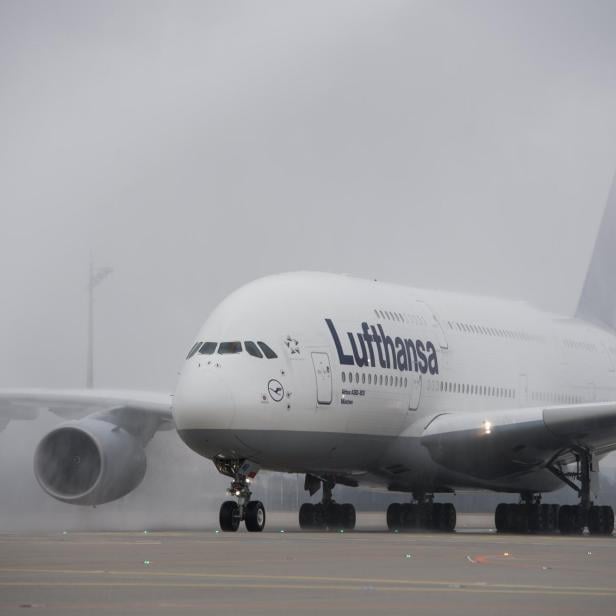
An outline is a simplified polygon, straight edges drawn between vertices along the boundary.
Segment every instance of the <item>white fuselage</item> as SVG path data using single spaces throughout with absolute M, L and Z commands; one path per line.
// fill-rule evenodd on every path
M 616 399 L 616 339 L 610 333 L 581 321 L 540 312 L 523 303 L 416 289 L 332 274 L 296 273 L 263 278 L 241 288 L 223 300 L 196 336 L 199 342 L 241 342 L 241 352 L 204 354 L 197 351 L 183 366 L 175 397 L 174 416 L 178 432 L 188 445 L 203 456 L 250 460 L 263 468 L 293 472 L 329 473 L 352 485 L 365 483 L 397 490 L 448 490 L 463 487 L 484 487 L 511 491 L 555 489 L 559 482 L 547 472 L 483 481 L 442 468 L 434 462 L 418 441 L 431 418 L 442 413 L 477 412 L 489 422 L 490 411 Z M 264 342 L 276 352 L 278 358 L 257 357 L 246 352 L 246 341 Z

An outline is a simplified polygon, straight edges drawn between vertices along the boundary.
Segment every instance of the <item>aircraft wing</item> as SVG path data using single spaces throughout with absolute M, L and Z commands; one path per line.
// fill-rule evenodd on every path
M 60 390 L 26 389 L 22 390 L 0 390 L 0 432 L 13 420 L 34 420 L 42 410 L 67 420 L 76 420 L 91 415 L 99 419 L 120 426 L 147 441 L 158 430 L 168 430 L 174 427 L 172 412 L 172 395 L 162 393 L 96 390 Z
M 584 448 L 599 456 L 616 449 L 616 402 L 602 402 L 582 404 L 479 412 L 453 413 L 444 413 L 428 418 L 420 438 L 422 443 L 436 462 L 450 469 L 483 479 L 493 479 L 519 473 L 526 473 L 554 463 L 566 464 L 573 461 L 575 448 Z

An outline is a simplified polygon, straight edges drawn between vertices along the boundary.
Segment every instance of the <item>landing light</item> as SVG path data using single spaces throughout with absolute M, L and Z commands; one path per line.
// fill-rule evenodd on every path
M 484 421 L 483 424 L 483 430 L 484 434 L 488 435 L 491 434 L 492 430 L 492 423 L 489 421 Z

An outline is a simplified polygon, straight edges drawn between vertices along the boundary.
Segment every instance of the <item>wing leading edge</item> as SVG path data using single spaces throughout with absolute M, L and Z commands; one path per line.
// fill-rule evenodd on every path
M 163 393 L 95 390 L 59 390 L 26 389 L 22 390 L 0 390 L 0 432 L 4 429 L 10 421 L 35 420 L 40 411 L 47 411 L 67 420 L 75 420 L 90 416 L 120 426 L 146 442 L 150 439 L 157 430 L 168 430 L 174 427 L 172 412 L 172 395 Z
M 557 462 L 567 463 L 573 460 L 572 452 L 582 447 L 597 456 L 616 450 L 616 401 L 586 404 L 466 413 L 444 413 L 431 418 L 422 433 L 421 442 L 428 450 L 434 461 L 449 469 L 482 479 L 487 480 L 531 472 Z

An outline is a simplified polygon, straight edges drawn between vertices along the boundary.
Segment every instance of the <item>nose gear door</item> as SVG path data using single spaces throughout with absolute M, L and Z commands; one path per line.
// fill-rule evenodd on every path
M 332 377 L 330 363 L 328 354 L 323 352 L 312 352 L 312 359 L 316 378 L 317 398 L 317 403 L 325 405 L 331 404 L 332 400 Z

